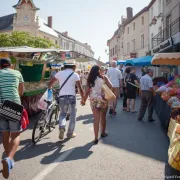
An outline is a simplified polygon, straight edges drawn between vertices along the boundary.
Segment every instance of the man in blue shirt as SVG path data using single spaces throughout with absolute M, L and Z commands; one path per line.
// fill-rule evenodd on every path
M 150 122 L 154 122 L 155 120 L 153 118 L 153 94 L 154 92 L 153 87 L 153 83 L 152 79 L 153 75 L 153 70 L 149 69 L 147 70 L 147 74 L 142 77 L 140 81 L 141 93 L 142 93 L 141 98 L 141 106 L 140 108 L 138 120 L 141 121 L 143 118 L 145 114 L 147 108 L 148 106 L 148 121 Z

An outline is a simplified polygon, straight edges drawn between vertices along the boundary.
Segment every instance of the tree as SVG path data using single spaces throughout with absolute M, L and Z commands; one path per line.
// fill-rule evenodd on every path
M 0 47 L 10 47 L 12 44 L 12 40 L 11 42 L 10 35 L 8 34 L 0 34 Z
M 30 33 L 24 32 L 19 32 L 15 31 L 10 34 L 0 34 L 0 47 L 9 47 L 22 46 L 26 46 L 38 48 L 48 48 L 52 47 L 52 46 L 57 48 L 57 46 L 53 44 L 50 40 L 39 37 L 34 37 L 29 34 Z

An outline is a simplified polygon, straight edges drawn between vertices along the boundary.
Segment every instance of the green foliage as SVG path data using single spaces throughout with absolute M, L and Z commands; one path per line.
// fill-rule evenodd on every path
M 30 33 L 24 32 L 13 32 L 10 34 L 0 34 L 0 47 L 9 47 L 22 46 L 26 46 L 38 48 L 44 48 L 57 47 L 57 46 L 53 44 L 50 40 L 39 37 L 34 37 L 29 34 Z

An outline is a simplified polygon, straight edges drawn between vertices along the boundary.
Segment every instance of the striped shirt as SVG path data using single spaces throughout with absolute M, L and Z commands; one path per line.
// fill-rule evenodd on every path
M 23 83 L 24 81 L 22 76 L 20 72 L 16 70 L 8 69 L 10 68 L 0 69 L 0 100 L 1 102 L 5 100 L 10 100 L 17 103 L 21 104 L 21 102 L 19 94 L 19 83 Z

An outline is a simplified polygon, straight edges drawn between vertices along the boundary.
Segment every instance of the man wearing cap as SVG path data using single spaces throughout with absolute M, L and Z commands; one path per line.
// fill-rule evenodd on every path
M 4 100 L 9 100 L 19 104 L 21 104 L 20 96 L 22 96 L 24 92 L 24 83 L 23 78 L 20 72 L 16 70 L 11 69 L 11 60 L 7 58 L 1 58 L 0 61 L 0 100 L 1 104 Z M 2 160 L 3 168 L 3 172 L 2 170 L 3 177 L 7 179 L 9 176 L 10 170 L 14 167 L 14 163 L 13 159 L 19 145 L 20 141 L 21 123 L 19 122 L 10 121 L 2 117 L 0 117 L 0 130 L 2 133 L 2 137 L 3 145 L 5 150 L 5 154 L 6 158 Z
M 142 94 L 141 97 L 141 106 L 140 108 L 138 120 L 141 121 L 143 118 L 145 114 L 147 108 L 148 106 L 148 121 L 150 122 L 154 122 L 155 120 L 153 118 L 153 94 L 154 92 L 153 87 L 153 83 L 152 79 L 153 75 L 153 71 L 152 69 L 148 69 L 147 72 L 147 74 L 143 76 L 140 80 L 141 94 Z
M 64 85 L 62 88 L 59 93 L 60 99 L 60 107 L 59 126 L 59 139 L 64 139 L 64 134 L 66 126 L 66 119 L 67 111 L 70 115 L 70 120 L 69 127 L 67 132 L 67 136 L 68 138 L 72 138 L 76 137 L 76 134 L 74 132 L 76 121 L 76 93 L 75 86 L 77 85 L 78 88 L 82 99 L 84 95 L 83 92 L 80 82 L 80 78 L 78 74 L 76 73 L 75 72 L 76 67 L 75 62 L 75 60 L 67 60 L 65 64 L 64 65 L 64 70 L 57 73 L 54 78 L 53 78 L 49 84 L 49 88 L 51 88 L 54 83 L 58 80 L 60 85 L 60 87 L 64 84 Z M 68 80 L 66 79 L 69 77 L 70 77 Z M 66 81 L 65 85 L 64 83 Z

